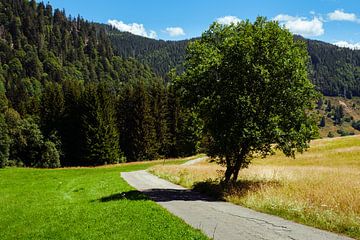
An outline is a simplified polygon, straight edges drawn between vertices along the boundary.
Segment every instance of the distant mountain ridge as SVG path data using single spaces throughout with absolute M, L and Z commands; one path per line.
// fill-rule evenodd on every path
M 318 89 L 326 96 L 343 96 L 349 98 L 353 96 L 360 96 L 360 50 L 353 50 L 346 48 L 342 48 L 328 43 L 315 40 L 306 39 L 296 35 L 294 39 L 300 39 L 306 42 L 311 60 L 311 65 L 309 71 L 309 76 Z M 185 57 L 187 44 L 192 40 L 172 41 L 156 40 L 134 35 L 130 33 L 118 31 L 109 27 L 109 33 L 112 45 L 115 53 L 125 58 L 132 57 L 151 67 L 156 74 L 166 78 L 167 73 L 173 68 L 181 69 Z
M 181 68 L 181 64 L 184 60 L 186 52 L 186 48 L 190 40 L 175 41 L 171 41 L 157 40 L 143 37 L 139 36 L 126 32 L 122 32 L 112 29 L 109 30 L 109 35 L 114 51 L 114 53 L 125 58 L 134 58 L 147 65 L 151 67 L 155 73 L 161 76 L 166 78 L 167 73 L 173 68 L 177 67 Z

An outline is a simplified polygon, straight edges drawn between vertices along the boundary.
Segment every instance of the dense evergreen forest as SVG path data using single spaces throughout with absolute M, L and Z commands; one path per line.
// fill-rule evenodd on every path
M 64 10 L 53 9 L 50 4 L 38 3 L 34 0 L 0 0 L 0 166 L 11 165 L 19 165 L 41 167 L 96 165 L 156 158 L 183 156 L 195 153 L 199 147 L 201 124 L 195 114 L 181 106 L 179 94 L 170 83 L 169 71 L 174 68 L 181 72 L 189 40 L 179 41 L 166 41 L 150 39 L 118 31 L 110 26 L 89 22 L 80 17 L 67 16 Z M 320 91 L 329 96 L 360 96 L 360 51 L 351 50 L 318 41 L 308 40 L 296 37 L 306 41 L 311 59 L 309 66 L 310 77 Z
M 343 48 L 324 42 L 306 39 L 308 51 L 311 58 L 310 77 L 317 88 L 326 96 L 342 96 L 350 99 L 354 96 L 360 96 L 360 50 L 352 50 L 347 48 Z
M 309 77 L 319 90 L 326 96 L 341 96 L 349 98 L 353 96 L 360 96 L 360 50 L 353 50 L 345 48 L 341 48 L 331 44 L 319 41 L 305 39 L 299 36 L 295 36 L 295 38 L 306 42 L 311 60 L 309 68 Z M 115 52 L 124 57 L 133 57 L 145 64 L 149 65 L 156 73 L 165 78 L 169 70 L 175 67 L 181 69 L 181 65 L 185 58 L 186 46 L 190 40 L 186 40 L 177 42 L 171 41 L 160 41 L 117 31 L 112 31 L 110 37 Z
M 156 158 L 162 156 L 180 156 L 193 154 L 196 150 L 199 136 L 196 130 L 198 123 L 195 115 L 180 106 L 178 94 L 148 67 L 133 58 L 122 58 L 113 49 L 108 29 L 98 24 L 89 23 L 80 17 L 67 17 L 65 12 L 57 9 L 53 10 L 51 5 L 24 0 L 0 0 L 0 165 L 18 165 L 40 167 L 50 167 L 88 165 L 96 165 Z
M 112 45 L 116 54 L 125 58 L 133 57 L 137 59 L 141 62 L 151 67 L 154 72 L 167 80 L 169 80 L 167 75 L 170 70 L 174 68 L 182 69 L 182 64 L 185 59 L 186 49 L 189 42 L 188 40 L 176 41 L 168 41 L 151 39 L 131 34 L 132 33 L 123 32 L 107 27 Z

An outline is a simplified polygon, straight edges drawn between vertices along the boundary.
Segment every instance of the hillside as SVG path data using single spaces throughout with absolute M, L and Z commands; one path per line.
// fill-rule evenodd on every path
M 115 54 L 106 28 L 98 24 L 88 22 L 80 17 L 75 18 L 67 17 L 65 10 L 53 9 L 50 4 L 38 3 L 34 0 L 1 0 L 0 5 L 0 152 L 0 167 L 7 165 L 16 165 L 34 167 L 49 167 L 89 165 L 97 165 L 145 159 L 151 160 L 160 156 L 173 156 L 193 154 L 196 149 L 197 137 L 195 132 L 188 132 L 194 124 L 194 119 L 189 110 L 181 108 L 176 92 L 165 84 L 149 67 L 133 58 L 123 58 Z
M 166 77 L 166 75 L 172 68 L 176 67 L 180 67 L 181 63 L 184 61 L 184 57 L 186 53 L 186 47 L 189 41 L 185 40 L 181 41 L 167 41 L 151 39 L 138 36 L 125 32 L 121 32 L 113 29 L 109 31 L 109 35 L 114 51 L 116 54 L 125 58 L 129 58 L 129 57 L 138 59 L 141 62 L 150 66 L 154 72 L 163 77 Z
M 351 99 L 348 99 L 340 97 L 326 97 L 319 101 L 318 105 L 316 110 L 320 117 L 319 124 L 320 136 L 325 138 L 328 137 L 335 137 L 351 135 L 356 135 L 360 134 L 359 127 L 354 127 L 357 122 L 360 122 L 360 97 L 355 97 Z
M 53 9 L 50 4 L 38 3 L 34 0 L 1 0 L 0 5 L 0 129 L 0 146 L 2 150 L 0 157 L 0 167 L 7 165 L 15 165 L 35 167 L 51 167 L 81 165 L 97 165 L 127 161 L 153 159 L 163 156 L 171 157 L 195 154 L 199 146 L 201 124 L 193 112 L 181 106 L 179 93 L 166 83 L 167 79 L 166 74 L 175 66 L 181 72 L 181 64 L 184 60 L 186 47 L 190 40 L 178 41 L 165 41 L 149 39 L 118 31 L 106 25 L 89 22 L 80 17 L 72 18 L 66 15 L 65 10 Z M 318 88 L 328 95 L 343 95 L 350 99 L 359 95 L 359 51 L 339 48 L 325 43 L 308 40 L 308 45 L 313 64 L 310 71 Z M 352 103 L 341 100 L 333 103 L 332 108 L 325 110 L 324 106 L 318 109 L 320 116 L 324 116 L 322 136 L 357 134 L 354 128 L 360 129 L 358 103 Z M 339 104 L 343 106 L 342 110 L 338 108 Z
M 310 72 L 310 76 L 313 82 L 324 95 L 329 96 L 341 96 L 349 98 L 353 96 L 360 96 L 360 50 L 353 50 L 345 48 L 341 48 L 331 44 L 319 41 L 311 40 L 307 39 L 306 42 L 308 47 L 308 51 L 311 58 L 312 67 Z
M 295 38 L 306 42 L 311 61 L 311 65 L 309 68 L 309 75 L 312 81 L 323 94 L 327 96 L 341 96 L 349 98 L 353 96 L 360 96 L 360 50 L 353 50 L 345 48 L 341 48 L 328 43 L 307 39 L 295 35 Z M 111 42 L 115 52 L 124 58 L 133 57 L 137 59 L 141 62 L 148 65 L 158 74 L 163 77 L 174 67 L 181 69 L 181 65 L 184 60 L 186 51 L 186 47 L 190 40 L 176 41 L 167 41 L 150 39 L 128 33 L 122 32 L 113 29 L 109 31 Z

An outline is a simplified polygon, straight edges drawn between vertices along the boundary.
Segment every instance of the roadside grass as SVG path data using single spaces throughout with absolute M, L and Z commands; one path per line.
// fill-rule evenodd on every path
M 112 239 L 208 239 L 199 231 L 193 229 L 178 218 L 172 215 L 164 209 L 153 202 L 127 184 L 120 176 L 120 172 L 145 169 L 163 161 L 156 162 L 123 164 L 117 166 L 92 168 L 57 169 L 51 170 L 16 168 L 8 168 L 0 170 L 0 239 Z M 164 161 L 168 164 L 181 163 L 183 159 L 173 161 Z
M 296 159 L 287 158 L 279 153 L 266 159 L 255 159 L 248 169 L 241 170 L 238 183 L 232 186 L 224 187 L 219 183 L 226 169 L 213 163 L 203 163 L 191 166 L 157 166 L 150 169 L 152 173 L 178 184 L 201 191 L 216 197 L 263 212 L 268 213 L 301 223 L 360 239 L 360 136 L 316 140 L 311 143 L 311 148 L 302 155 L 297 155 Z

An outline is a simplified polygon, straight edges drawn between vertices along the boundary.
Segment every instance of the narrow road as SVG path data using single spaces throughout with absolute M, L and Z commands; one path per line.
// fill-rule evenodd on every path
M 199 229 L 209 237 L 215 239 L 229 240 L 233 239 L 240 240 L 259 240 L 257 239 L 272 240 L 288 239 L 295 240 L 322 240 L 351 239 L 346 237 L 288 221 L 281 218 L 266 214 L 261 213 L 239 206 L 230 203 L 214 200 L 198 193 L 174 184 L 159 178 L 145 171 L 137 171 L 133 172 L 124 172 L 120 174 L 130 185 L 149 196 L 153 200 L 175 215 L 179 217 L 194 228 Z
M 180 165 L 182 165 L 187 166 L 196 164 L 206 160 L 207 159 L 209 158 L 206 156 L 205 157 L 197 158 L 193 160 L 188 161 Z

